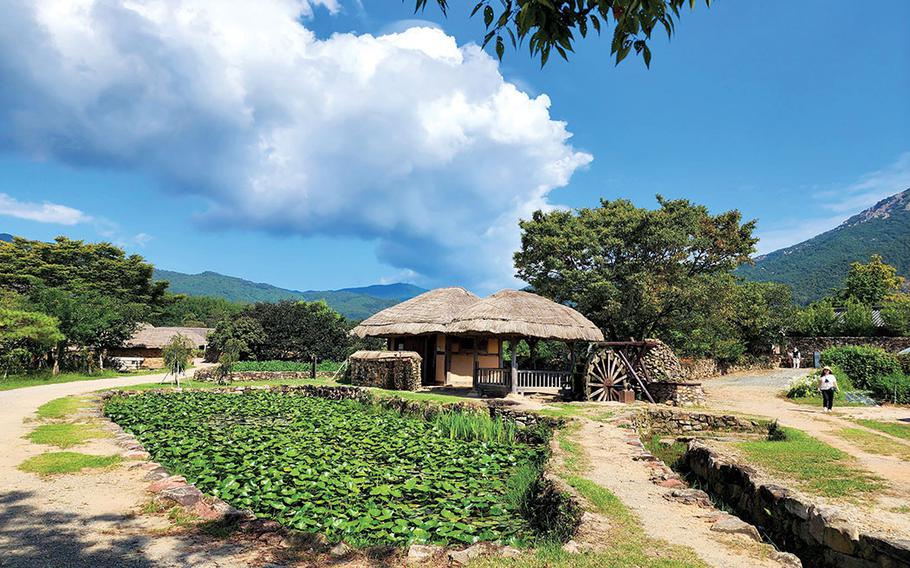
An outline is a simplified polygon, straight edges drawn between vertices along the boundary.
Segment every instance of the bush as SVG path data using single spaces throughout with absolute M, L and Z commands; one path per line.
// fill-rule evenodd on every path
M 780 426 L 777 420 L 775 420 L 768 424 L 767 431 L 767 441 L 786 441 L 788 438 L 787 431 Z
M 836 366 L 844 370 L 856 388 L 865 390 L 870 388 L 870 384 L 873 379 L 901 371 L 900 366 L 896 356 L 876 347 L 868 346 L 845 346 L 826 349 L 821 355 L 821 361 L 823 365 Z
M 794 379 L 787 386 L 787 398 L 821 398 L 821 394 L 818 388 L 818 380 L 821 374 L 821 369 L 817 369 L 807 376 Z M 848 374 L 836 365 L 829 365 L 838 383 L 838 390 L 835 396 L 837 400 L 842 400 L 846 391 L 854 390 L 853 383 Z
M 869 384 L 869 390 L 872 391 L 874 398 L 881 400 L 898 404 L 910 404 L 910 376 L 900 372 L 896 372 L 887 375 L 875 377 Z
M 898 361 L 904 374 L 910 375 L 910 353 L 905 353 L 897 355 Z

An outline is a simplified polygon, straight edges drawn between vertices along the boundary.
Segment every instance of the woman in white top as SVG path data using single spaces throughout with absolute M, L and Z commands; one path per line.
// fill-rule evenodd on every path
M 819 379 L 818 389 L 822 392 L 824 412 L 830 412 L 833 405 L 834 394 L 838 390 L 836 377 L 834 376 L 831 368 L 827 366 L 822 369 Z

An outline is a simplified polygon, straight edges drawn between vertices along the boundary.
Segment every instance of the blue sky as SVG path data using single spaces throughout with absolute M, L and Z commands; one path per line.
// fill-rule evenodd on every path
M 296 289 L 324 289 L 409 279 L 425 286 L 464 285 L 482 292 L 513 284 L 509 260 L 516 241 L 515 220 L 542 206 L 594 207 L 600 198 L 629 198 L 641 206 L 654 206 L 654 194 L 691 199 L 717 212 L 735 207 L 759 221 L 760 251 L 767 252 L 817 234 L 880 199 L 910 186 L 910 2 L 877 2 L 874 16 L 861 4 L 814 1 L 746 3 L 723 0 L 685 12 L 672 41 L 655 37 L 651 70 L 631 58 L 616 68 L 609 57 L 609 37 L 587 39 L 568 63 L 553 58 L 544 70 L 523 51 L 508 51 L 501 65 L 466 46 L 482 37 L 482 21 L 466 17 L 471 3 L 456 4 L 445 19 L 433 7 L 415 16 L 410 2 L 268 0 L 252 14 L 210 3 L 149 0 L 140 14 L 109 3 L 8 2 L 0 11 L 0 121 L 0 230 L 40 240 L 58 235 L 116 242 L 163 268 L 189 272 L 211 270 Z M 414 26 L 437 26 L 418 34 Z

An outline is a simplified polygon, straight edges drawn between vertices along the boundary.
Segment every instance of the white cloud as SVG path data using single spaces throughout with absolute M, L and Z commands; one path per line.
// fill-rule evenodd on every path
M 5 87 L 0 93 L 0 146 L 80 165 L 107 165 L 147 172 L 169 186 L 208 198 L 211 206 L 202 219 L 212 226 L 228 226 L 304 235 L 352 235 L 376 242 L 378 258 L 401 270 L 411 270 L 434 283 L 457 281 L 482 288 L 512 284 L 511 254 L 518 244 L 517 220 L 536 208 L 548 208 L 548 192 L 567 183 L 573 173 L 593 158 L 571 147 L 565 123 L 550 118 L 548 96 L 531 97 L 503 79 L 495 60 L 475 45 L 460 46 L 440 29 L 417 27 L 381 36 L 341 34 L 320 41 L 299 20 L 313 13 L 310 1 L 209 2 L 202 0 L 47 0 L 37 3 L 21 0 L 0 7 L 0 73 Z M 337 12 L 337 2 L 325 0 L 317 4 Z
M 758 233 L 761 239 L 757 246 L 759 254 L 764 254 L 797 244 L 836 227 L 852 216 L 870 207 L 883 199 L 910 188 L 910 152 L 905 152 L 899 156 L 897 160 L 884 168 L 861 175 L 857 180 L 836 188 L 812 193 L 810 197 L 811 202 L 800 208 L 804 211 L 819 211 L 822 215 L 812 216 L 802 215 L 796 218 L 784 219 L 766 230 L 760 229 Z
M 153 241 L 153 236 L 143 232 L 134 235 L 133 240 L 137 245 L 141 247 L 145 247 L 152 239 Z
M 77 209 L 62 205 L 47 202 L 39 203 L 20 201 L 4 193 L 0 193 L 0 215 L 44 223 L 68 225 L 74 225 L 88 221 L 92 218 Z

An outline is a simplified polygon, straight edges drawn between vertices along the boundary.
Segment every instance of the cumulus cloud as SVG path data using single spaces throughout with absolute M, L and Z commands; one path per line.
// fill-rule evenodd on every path
M 90 216 L 77 209 L 62 205 L 47 202 L 39 203 L 20 201 L 7 194 L 0 193 L 0 215 L 44 223 L 68 225 L 74 225 L 91 220 Z
M 512 254 L 518 243 L 517 220 L 538 208 L 549 208 L 548 192 L 567 183 L 573 173 L 593 158 L 571 147 L 565 123 L 551 119 L 547 95 L 531 97 L 503 78 L 494 59 L 474 44 L 460 46 L 440 29 L 419 26 L 378 36 L 343 34 L 320 40 L 300 22 L 318 5 L 337 11 L 336 1 L 263 0 L 255 2 L 211 2 L 203 0 L 24 0 L 3 3 L 0 33 L 0 148 L 79 165 L 105 165 L 144 171 L 173 189 L 206 197 L 212 206 L 201 216 L 203 223 L 301 235 L 353 235 L 376 243 L 377 256 L 397 269 L 413 271 L 432 283 L 457 281 L 484 289 L 511 283 Z

